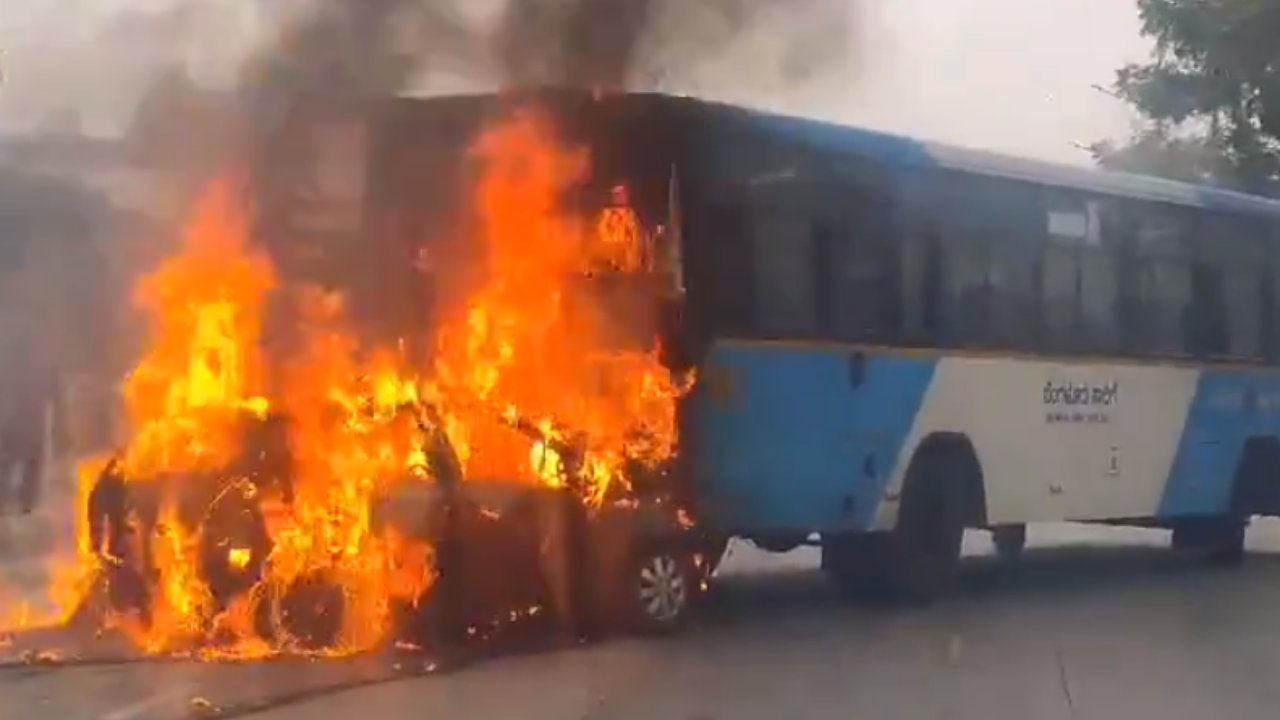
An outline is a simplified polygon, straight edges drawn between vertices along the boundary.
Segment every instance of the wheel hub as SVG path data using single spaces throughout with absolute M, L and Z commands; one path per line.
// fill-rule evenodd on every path
M 640 568 L 639 596 L 645 612 L 653 619 L 663 623 L 673 621 L 683 612 L 687 596 L 687 584 L 678 562 L 670 556 L 660 555 L 652 558 Z

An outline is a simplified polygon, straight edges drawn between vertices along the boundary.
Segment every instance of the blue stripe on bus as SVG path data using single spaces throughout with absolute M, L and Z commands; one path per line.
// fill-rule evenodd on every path
M 1280 434 L 1280 408 L 1266 409 L 1280 393 L 1280 376 L 1264 370 L 1206 370 L 1201 372 L 1157 514 L 1165 518 L 1190 515 L 1218 514 L 1227 511 L 1236 468 L 1245 443 L 1250 437 Z
M 869 356 L 861 385 L 853 388 L 848 347 L 721 342 L 711 348 L 694 401 L 693 430 L 695 434 L 694 472 L 703 511 L 712 523 L 729 531 L 802 532 L 865 528 L 871 525 L 939 362 L 937 357 Z

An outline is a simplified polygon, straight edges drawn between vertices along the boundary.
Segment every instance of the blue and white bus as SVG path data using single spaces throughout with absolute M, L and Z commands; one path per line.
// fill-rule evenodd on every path
M 588 177 L 566 200 L 589 214 L 608 206 L 620 186 L 651 244 L 642 277 L 608 277 L 608 294 L 583 284 L 583 298 L 614 299 L 621 343 L 659 343 L 673 370 L 695 369 L 699 381 L 680 407 L 678 461 L 666 491 L 696 520 L 695 545 L 647 539 L 635 547 L 644 579 L 659 577 L 674 618 L 727 536 L 743 537 L 768 550 L 786 551 L 819 536 L 825 570 L 843 586 L 927 599 L 944 593 L 955 572 L 965 529 L 990 530 L 1004 556 L 1019 554 L 1028 523 L 1069 520 L 1169 528 L 1176 544 L 1228 562 L 1240 559 L 1247 518 L 1280 511 L 1280 202 L 1157 180 L 1039 163 L 685 98 L 656 95 L 543 92 L 396 100 L 364 120 L 354 159 L 320 141 L 293 162 L 272 162 L 273 173 L 312 165 L 362 169 L 348 202 L 322 213 L 291 201 L 263 203 L 261 221 L 307 253 L 272 250 L 287 272 L 348 288 L 351 311 L 368 332 L 408 338 L 431 322 L 432 283 L 413 260 L 423 238 L 465 236 L 467 146 L 490 121 L 533 102 L 552 116 L 565 140 L 591 149 Z
M 1067 520 L 1170 528 L 1175 546 L 1197 549 L 1224 563 L 1240 559 L 1248 518 L 1280 511 L 1280 202 L 1206 187 L 1023 160 L 829 124 L 720 108 L 709 111 L 684 172 L 684 233 L 688 318 L 707 330 L 699 358 L 701 381 L 689 415 L 686 444 L 702 517 L 711 525 L 780 552 L 819 534 L 825 570 L 842 585 L 928 599 L 944 592 L 954 574 L 965 528 L 991 529 L 1001 555 L 1020 553 L 1027 523 Z

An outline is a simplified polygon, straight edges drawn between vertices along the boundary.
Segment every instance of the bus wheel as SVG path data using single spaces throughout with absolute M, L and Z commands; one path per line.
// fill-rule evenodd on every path
M 1026 527 L 1023 523 L 1013 525 L 1004 525 L 992 528 L 991 535 L 997 556 L 1002 562 L 1013 564 L 1020 560 L 1026 545 Z
M 892 532 L 893 544 L 892 566 L 893 588 L 897 596 L 904 600 L 919 602 L 931 601 L 947 593 L 953 584 L 958 569 L 965 524 L 962 485 L 943 473 L 923 473 L 915 478 L 908 477 L 897 524 Z
M 1173 529 L 1172 542 L 1174 549 L 1202 552 L 1211 564 L 1223 566 L 1237 565 L 1243 561 L 1245 554 L 1244 542 L 1248 521 L 1232 517 L 1199 517 L 1181 519 L 1175 522 Z

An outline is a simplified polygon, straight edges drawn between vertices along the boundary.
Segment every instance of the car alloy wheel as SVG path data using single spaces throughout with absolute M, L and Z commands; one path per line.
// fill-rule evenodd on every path
M 677 558 L 666 554 L 655 554 L 640 565 L 638 589 L 640 606 L 650 624 L 661 627 L 674 625 L 682 619 L 687 605 L 689 591 L 687 574 Z

